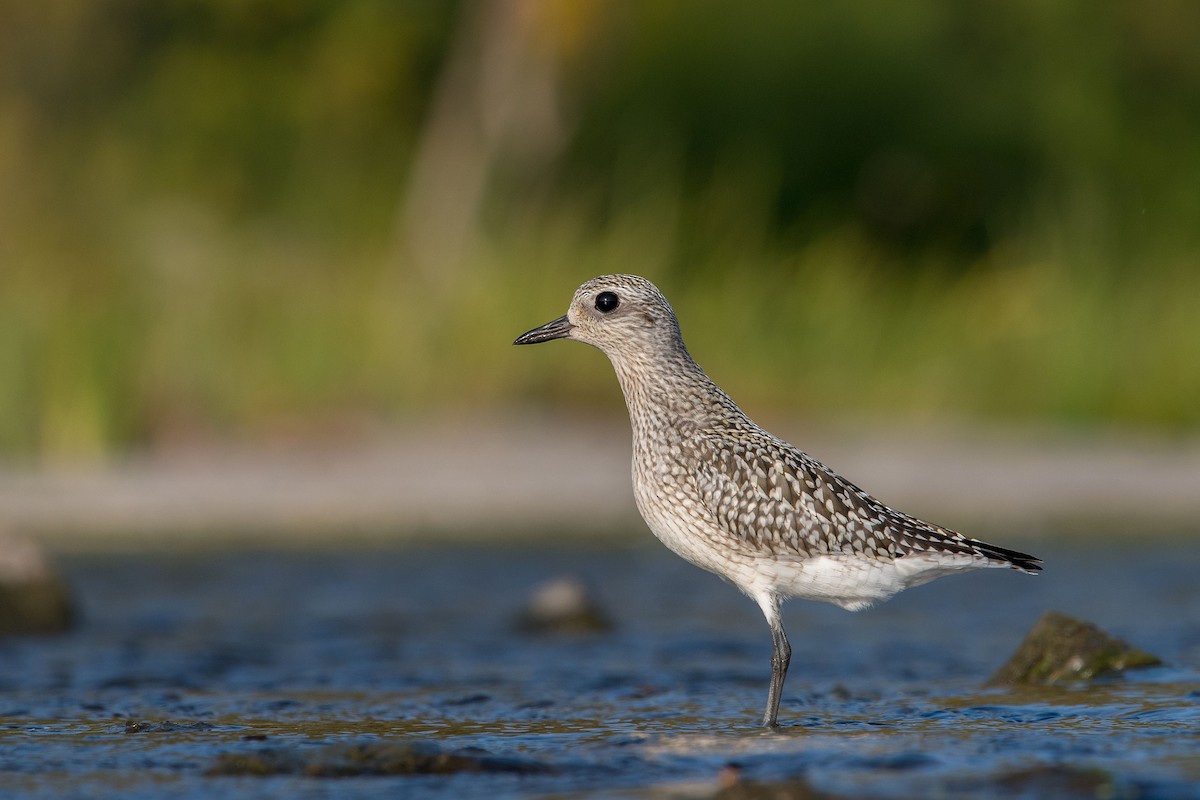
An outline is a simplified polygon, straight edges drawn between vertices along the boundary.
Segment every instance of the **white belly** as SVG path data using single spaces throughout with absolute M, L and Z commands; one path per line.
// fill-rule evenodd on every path
M 985 560 L 961 556 L 915 555 L 889 561 L 876 559 L 858 554 L 809 556 L 778 555 L 767 551 L 756 551 L 727 532 L 714 527 L 706 513 L 690 507 L 682 499 L 670 504 L 648 494 L 648 488 L 635 482 L 635 497 L 639 511 L 655 536 L 674 552 L 689 562 L 724 577 L 756 601 L 771 595 L 780 599 L 799 598 L 829 602 L 850 610 L 859 610 L 887 599 L 902 590 L 954 572 L 986 566 Z

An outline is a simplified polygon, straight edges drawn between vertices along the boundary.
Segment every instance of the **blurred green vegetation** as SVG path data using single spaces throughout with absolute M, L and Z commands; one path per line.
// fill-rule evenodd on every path
M 562 312 L 576 284 L 600 272 L 633 271 L 654 279 L 674 302 L 693 353 L 746 407 L 804 414 L 992 418 L 1185 430 L 1200 422 L 1200 5 L 1188 0 L 1019 0 L 740 4 L 693 2 L 318 0 L 71 0 L 0 5 L 0 451 L 12 457 L 74 459 L 197 436 L 252 437 L 333 428 L 352 420 L 528 403 L 612 406 L 617 387 L 599 355 L 512 352 L 513 336 Z

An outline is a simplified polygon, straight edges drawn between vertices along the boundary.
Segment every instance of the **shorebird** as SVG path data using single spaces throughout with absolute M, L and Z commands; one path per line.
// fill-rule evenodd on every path
M 585 282 L 575 293 L 567 314 L 521 335 L 513 344 L 533 344 L 556 339 L 572 339 L 595 346 L 610 359 L 624 393 L 633 433 L 632 473 L 636 507 L 652 532 L 670 549 L 688 561 L 728 580 L 760 606 L 772 633 L 771 677 L 763 724 L 774 728 L 792 651 L 781 621 L 781 603 L 790 597 L 826 601 L 854 612 L 891 597 L 900 591 L 952 573 L 983 567 L 1007 567 L 1034 574 L 1042 569 L 1039 558 L 979 541 L 888 507 L 801 450 L 760 428 L 711 380 L 686 350 L 675 313 L 660 291 L 647 279 L 631 275 L 604 275 Z

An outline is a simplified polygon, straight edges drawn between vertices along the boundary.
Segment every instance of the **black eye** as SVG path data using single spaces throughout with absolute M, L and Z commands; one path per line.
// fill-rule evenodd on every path
M 620 302 L 618 297 L 614 292 L 606 291 L 597 295 L 595 302 L 596 309 L 603 313 L 608 313 L 616 309 Z

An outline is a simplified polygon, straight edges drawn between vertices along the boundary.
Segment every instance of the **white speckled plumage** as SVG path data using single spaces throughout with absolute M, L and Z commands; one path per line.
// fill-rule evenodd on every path
M 791 652 L 778 615 L 781 601 L 794 597 L 827 601 L 851 610 L 865 608 L 902 590 L 954 572 L 981 567 L 1010 567 L 1032 573 L 1042 569 L 1038 558 L 978 541 L 889 508 L 805 453 L 757 426 L 699 367 L 685 348 L 675 314 L 657 287 L 643 278 L 630 275 L 606 275 L 588 281 L 577 290 L 566 315 L 520 336 L 515 344 L 531 344 L 561 337 L 579 340 L 603 350 L 614 366 L 627 403 L 633 431 L 633 482 L 637 507 L 653 533 L 669 548 L 693 564 L 725 577 L 760 605 L 773 632 L 772 681 L 764 723 L 776 725 L 778 701 Z

